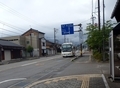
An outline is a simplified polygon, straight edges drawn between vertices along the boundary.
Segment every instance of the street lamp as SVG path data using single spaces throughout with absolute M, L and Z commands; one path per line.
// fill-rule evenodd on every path
M 81 22 L 80 24 L 74 25 L 75 26 L 79 26 L 79 30 L 73 32 L 79 32 L 79 44 L 80 42 L 80 33 L 83 32 L 82 29 L 81 25 L 82 26 Z M 82 42 L 80 45 L 80 52 L 81 50 L 80 56 L 82 56 Z

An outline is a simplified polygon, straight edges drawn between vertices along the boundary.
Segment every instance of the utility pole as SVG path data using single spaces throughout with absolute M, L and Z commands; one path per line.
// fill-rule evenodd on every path
M 81 23 L 77 25 L 73 25 L 75 26 L 79 26 L 79 30 L 77 31 L 73 31 L 75 32 L 79 32 L 79 44 L 80 42 L 80 32 L 82 32 L 83 34 L 82 28 L 82 24 Z M 80 52 L 81 50 L 80 55 L 81 57 L 82 55 L 82 41 L 80 45 Z M 82 36 L 83 36 L 83 35 L 82 34 Z
M 105 33 L 105 7 L 104 0 L 103 1 L 103 62 L 105 59 L 105 39 L 104 41 Z
M 54 46 L 56 42 L 56 40 L 55 42 L 56 38 L 56 29 L 54 27 Z
M 64 43 L 66 43 L 66 35 L 64 35 Z
M 92 1 L 92 15 L 91 20 L 92 18 L 92 25 L 94 25 L 94 19 L 97 18 L 93 16 L 93 0 Z
M 93 0 L 92 1 L 92 25 L 94 25 L 94 21 L 93 12 Z
M 100 17 L 100 0 L 98 0 L 98 28 L 99 32 L 101 28 Z M 100 45 L 99 48 L 99 52 L 101 52 L 102 47 Z
M 69 38 L 67 38 L 67 42 L 69 43 Z
M 2 47 L 0 47 L 0 63 L 2 60 Z
M 82 32 L 82 37 L 81 40 L 83 37 L 83 33 L 81 25 L 82 27 L 82 23 L 79 28 L 80 29 L 79 34 L 79 38 L 80 36 L 80 32 Z M 84 42 L 81 42 L 80 47 L 81 54 L 80 55 L 82 58 L 82 43 Z
M 56 34 L 58 29 L 54 28 L 54 41 L 55 53 L 56 55 Z
M 101 27 L 99 26 L 101 26 L 100 19 L 100 0 L 98 0 L 98 22 L 99 32 Z

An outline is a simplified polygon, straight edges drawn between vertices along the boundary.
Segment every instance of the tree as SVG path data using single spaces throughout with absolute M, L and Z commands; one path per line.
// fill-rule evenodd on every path
M 33 48 L 33 47 L 29 45 L 27 48 L 27 52 L 31 55 L 29 56 L 32 56 Z
M 106 21 L 104 29 L 102 27 L 101 30 L 98 30 L 98 26 L 93 25 L 89 23 L 87 26 L 86 31 L 88 31 L 87 35 L 88 34 L 87 40 L 86 41 L 90 49 L 92 49 L 94 52 L 93 51 L 93 55 L 95 51 L 95 53 L 99 54 L 100 58 L 102 54 L 101 51 L 102 53 L 103 42 L 103 38 L 105 43 L 104 47 L 105 45 L 105 48 L 109 46 L 109 34 L 112 29 L 112 27 L 117 23 L 112 23 L 112 21 L 108 20 L 110 21 Z M 104 34 L 104 38 L 103 37 L 103 33 Z M 102 51 L 99 50 L 100 48 L 101 50 Z

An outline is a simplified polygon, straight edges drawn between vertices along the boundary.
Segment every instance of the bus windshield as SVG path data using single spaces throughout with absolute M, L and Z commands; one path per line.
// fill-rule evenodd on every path
M 71 52 L 72 50 L 72 45 L 70 44 L 65 44 L 63 45 L 62 46 L 62 52 Z

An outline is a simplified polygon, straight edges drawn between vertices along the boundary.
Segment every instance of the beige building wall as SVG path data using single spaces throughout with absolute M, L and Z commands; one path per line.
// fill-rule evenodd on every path
M 40 34 L 39 32 L 39 38 L 43 38 L 44 36 L 44 34 Z
M 24 36 L 20 36 L 20 42 L 19 40 L 20 44 L 21 45 L 25 47 L 26 43 L 25 38 Z
M 36 35 L 31 35 L 33 36 L 25 36 L 26 46 L 27 48 L 29 45 L 36 49 L 38 48 L 38 44 L 37 37 Z
M 33 49 L 33 56 L 39 56 L 39 52 L 38 41 L 38 36 L 33 34 L 30 36 L 25 36 L 26 46 L 27 48 L 29 45 L 33 47 L 34 51 Z
M 9 37 L 2 37 L 1 39 L 7 40 L 19 45 L 20 45 L 20 36 L 11 36 Z
M 10 36 L 8 37 L 2 37 L 1 39 L 7 40 L 16 44 L 20 45 L 25 46 L 25 37 L 23 36 Z
M 16 36 L 4 37 L 0 39 L 4 39 L 12 42 L 16 44 L 21 45 L 27 48 L 29 45 L 33 47 L 34 51 L 33 52 L 34 56 L 39 56 L 41 50 L 39 49 L 46 49 L 46 42 L 47 41 L 43 40 L 41 41 L 41 45 L 39 39 L 42 38 L 44 38 L 44 34 L 43 34 L 39 32 L 37 32 L 33 30 L 29 31 L 23 35 L 21 36 Z M 45 45 L 45 46 L 42 46 L 44 41 Z

